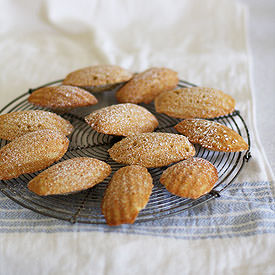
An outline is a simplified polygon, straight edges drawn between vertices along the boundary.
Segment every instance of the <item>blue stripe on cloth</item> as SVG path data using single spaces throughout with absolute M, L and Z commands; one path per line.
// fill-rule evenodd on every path
M 124 225 L 117 227 L 110 227 L 106 225 L 74 224 L 48 217 L 43 216 L 22 207 L 0 193 L 0 233 L 27 232 L 43 232 L 47 233 L 62 232 L 90 232 L 97 231 L 109 233 L 131 234 L 157 236 L 187 239 L 220 238 L 226 238 L 270 233 L 275 234 L 275 205 L 269 182 L 257 182 L 247 183 L 233 183 L 227 190 L 222 193 L 220 198 L 215 199 L 195 208 L 187 210 L 181 214 L 149 222 L 139 223 L 132 225 Z

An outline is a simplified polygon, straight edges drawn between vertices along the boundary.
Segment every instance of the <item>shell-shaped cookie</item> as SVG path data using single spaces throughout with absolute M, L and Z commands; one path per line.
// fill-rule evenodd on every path
M 49 86 L 41 88 L 32 92 L 28 99 L 29 102 L 37 106 L 49 108 L 55 110 L 69 110 L 74 108 L 94 105 L 98 102 L 96 98 L 90 93 L 81 88 L 64 85 L 58 86 Z
M 35 172 L 43 169 L 49 166 L 53 163 L 58 160 L 66 153 L 69 143 L 69 141 L 66 136 L 59 132 L 46 129 L 28 133 L 15 139 L 0 149 L 0 179 L 5 180 L 18 177 L 22 174 Z
M 134 103 L 140 103 L 142 102 L 147 104 L 154 100 L 155 97 L 161 93 L 167 91 L 174 89 L 177 85 L 179 80 L 177 72 L 167 68 L 151 68 L 147 70 L 134 76 L 132 79 L 116 92 L 116 97 L 119 102 L 123 103 L 127 102 Z
M 165 166 L 178 161 L 188 158 L 195 155 L 195 149 L 193 145 L 189 142 L 187 138 L 181 135 L 168 133 L 144 133 L 141 134 L 129 136 L 118 142 L 111 147 L 108 151 L 112 159 L 117 162 L 130 165 L 135 164 L 147 167 L 158 167 Z
M 83 190 L 90 188 L 99 183 L 103 181 L 111 172 L 111 167 L 106 163 L 102 161 L 92 158 L 84 157 L 78 157 L 71 159 L 67 160 L 54 165 L 44 171 L 30 181 L 28 185 L 28 188 L 35 193 L 42 196 L 58 194 L 67 194 Z
M 114 65 L 95 65 L 97 66 L 92 66 L 80 69 L 72 72 L 67 75 L 63 81 L 63 85 L 69 85 L 76 86 L 91 90 L 95 92 L 109 89 L 113 87 L 113 85 L 123 82 L 127 81 L 132 78 L 133 74 L 130 72 L 118 66 Z
M 195 144 L 199 144 L 203 147 L 214 151 L 229 152 L 237 152 L 241 151 L 248 150 L 248 144 L 244 140 L 238 133 L 231 129 L 226 126 L 216 122 L 202 119 L 186 119 L 177 124 L 175 127 L 176 130 L 186 136 L 187 136 L 190 142 Z
M 211 191 L 218 180 L 218 173 L 215 167 L 208 161 L 204 159 L 200 158 L 189 158 L 178 163 L 166 169 L 163 173 L 160 179 L 160 183 L 164 185 L 168 191 L 175 195 L 182 197 L 194 199 L 198 198 L 203 195 Z
M 146 205 L 152 192 L 153 185 L 152 182 L 152 178 L 150 174 L 145 167 L 134 165 L 121 168 L 114 174 L 105 192 L 104 197 L 102 203 L 102 211 L 108 225 L 114 226 L 122 224 L 130 224 L 134 223 L 139 213 Z
M 161 94 L 155 98 L 155 107 L 157 112 L 166 114 L 172 117 L 181 118 L 212 118 L 220 116 L 226 115 L 233 112 L 235 108 L 235 100 L 230 96 L 217 89 L 201 87 L 193 87 L 191 88 L 184 88 L 167 92 Z
M 98 132 L 111 135 L 127 136 L 129 135 L 147 132 L 151 132 L 158 126 L 158 122 L 155 116 L 143 107 L 129 103 L 121 104 L 113 105 L 97 110 L 93 112 L 89 115 L 85 117 L 85 121 L 95 130 Z
M 19 111 L 0 115 L 0 138 L 8 140 L 12 140 L 25 134 L 31 132 L 44 129 L 48 129 L 52 130 L 59 131 L 65 135 L 69 135 L 73 131 L 73 127 L 70 122 L 64 119 L 60 116 L 54 113 L 38 110 L 28 110 L 26 111 Z

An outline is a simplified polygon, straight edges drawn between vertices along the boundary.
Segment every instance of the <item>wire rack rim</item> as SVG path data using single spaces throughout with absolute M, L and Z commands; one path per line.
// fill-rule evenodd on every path
M 233 168 L 228 174 L 219 184 L 222 188 L 218 190 L 216 187 L 209 193 L 203 196 L 198 199 L 191 202 L 191 206 L 187 206 L 183 205 L 179 207 L 177 206 L 171 207 L 168 212 L 165 209 L 160 211 L 152 218 L 150 218 L 150 212 L 149 214 L 141 212 L 138 218 L 134 223 L 138 223 L 150 221 L 178 214 L 191 208 L 195 207 L 213 199 L 220 197 L 221 192 L 223 192 L 235 179 L 242 169 L 246 162 L 248 162 L 251 157 L 250 148 L 250 137 L 247 125 L 246 124 L 239 111 L 235 110 L 232 114 L 225 116 L 213 119 L 213 120 L 222 119 L 233 119 L 234 123 L 237 125 L 233 117 L 238 117 L 244 127 L 249 147 L 247 151 L 243 153 L 239 153 L 237 157 L 238 163 L 239 165 L 237 173 Z M 89 196 L 90 192 L 89 190 L 82 200 L 78 209 L 69 215 L 62 214 L 53 211 L 49 212 L 43 211 L 31 205 L 24 203 L 24 198 L 20 200 L 15 197 L 16 191 L 11 192 L 10 188 L 5 188 L 5 181 L 0 180 L 0 191 L 6 196 L 18 204 L 33 211 L 46 216 L 55 218 L 67 221 L 73 224 L 77 222 L 79 223 L 96 224 L 105 224 L 102 214 L 99 219 L 91 220 L 81 219 L 81 211 L 85 209 L 85 204 Z M 36 88 L 30 89 L 10 102 L 0 110 L 0 114 L 2 113 L 18 101 L 38 89 L 44 87 L 57 84 L 63 81 L 63 79 L 47 83 Z M 184 80 L 180 80 L 179 87 L 196 87 L 196 85 Z M 85 149 L 85 145 L 84 147 L 78 146 L 80 147 L 70 148 L 72 150 L 78 150 Z M 74 114 L 69 114 L 73 119 Z M 108 144 L 98 145 L 96 146 L 104 146 Z M 231 178 L 230 177 L 232 173 L 235 173 Z M 226 184 L 223 186 L 222 185 L 225 181 Z M 80 120 L 82 118 L 76 118 Z M 159 130 L 164 130 L 164 128 Z M 228 183 L 226 181 L 229 179 Z

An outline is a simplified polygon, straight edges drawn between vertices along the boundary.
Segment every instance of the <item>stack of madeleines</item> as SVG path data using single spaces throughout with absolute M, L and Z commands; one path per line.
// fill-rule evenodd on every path
M 140 211 L 145 208 L 153 189 L 153 179 L 147 168 L 170 166 L 162 174 L 160 181 L 172 194 L 186 198 L 195 199 L 211 191 L 218 179 L 218 173 L 215 167 L 207 160 L 195 157 L 195 148 L 192 144 L 198 144 L 210 150 L 225 152 L 236 152 L 248 149 L 248 145 L 240 135 L 226 126 L 207 119 L 230 114 L 235 110 L 235 102 L 233 98 L 219 90 L 206 87 L 178 88 L 178 73 L 168 68 L 151 68 L 143 72 L 134 74 L 118 66 L 108 65 L 99 65 L 85 68 L 69 73 L 61 85 L 45 87 L 32 91 L 27 101 L 38 107 L 47 108 L 59 113 L 66 112 L 72 109 L 97 104 L 98 100 L 91 92 L 97 93 L 116 88 L 116 97 L 118 104 L 99 109 L 86 116 L 85 120 L 95 131 L 108 135 L 123 136 L 122 140 L 114 144 L 108 151 L 110 156 L 114 161 L 126 165 L 114 173 L 106 189 L 102 202 L 102 212 L 108 225 L 117 225 L 134 222 Z M 101 182 L 111 174 L 111 166 L 103 161 L 87 157 L 78 157 L 55 163 L 62 158 L 68 149 L 69 141 L 67 137 L 72 133 L 73 127 L 70 122 L 53 112 L 38 110 L 27 110 L 0 115 L 0 138 L 11 141 L 0 149 L 0 180 L 6 180 L 18 177 L 23 174 L 36 172 L 48 168 L 28 182 L 28 188 L 40 196 L 60 194 L 69 194 L 90 188 Z M 136 104 L 143 103 L 147 104 L 154 101 L 156 111 L 183 120 L 174 127 L 180 134 L 154 132 L 159 123 L 156 117 L 145 108 Z

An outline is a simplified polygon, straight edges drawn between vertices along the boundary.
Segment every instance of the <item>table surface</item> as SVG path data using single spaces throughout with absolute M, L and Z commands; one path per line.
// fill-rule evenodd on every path
M 259 136 L 272 169 L 273 173 L 275 173 L 275 145 L 274 141 L 275 129 L 274 125 L 275 111 L 274 105 L 275 101 L 275 94 L 274 90 L 275 84 L 275 79 L 274 75 L 275 69 L 275 0 L 264 0 L 260 1 L 256 0 L 242 0 L 239 2 L 246 4 L 249 9 L 248 25 L 250 49 L 253 57 L 252 72 L 252 81 L 254 85 L 254 89 L 256 112 L 256 120 Z

